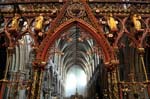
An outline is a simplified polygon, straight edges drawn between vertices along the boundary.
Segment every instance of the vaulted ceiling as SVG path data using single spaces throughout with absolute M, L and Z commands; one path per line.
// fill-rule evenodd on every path
M 68 70 L 71 66 L 76 65 L 81 66 L 86 72 L 94 62 L 92 63 L 96 58 L 99 53 L 100 55 L 101 50 L 100 47 L 97 46 L 96 42 L 87 31 L 84 30 L 76 25 L 75 25 L 68 29 L 68 30 L 63 32 L 60 37 L 55 42 L 55 46 L 54 44 L 52 49 L 51 47 L 50 53 L 56 52 L 54 53 L 57 54 L 61 55 L 61 62 L 66 69 L 68 72 Z M 51 56 L 52 58 L 54 54 L 51 54 Z M 98 57 L 97 59 L 99 59 Z M 95 65 L 97 65 L 96 63 Z

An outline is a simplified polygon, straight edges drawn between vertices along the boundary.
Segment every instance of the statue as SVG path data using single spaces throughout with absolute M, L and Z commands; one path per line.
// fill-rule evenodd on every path
M 117 24 L 119 23 L 113 18 L 112 14 L 110 14 L 107 20 L 107 23 L 111 31 L 115 32 L 118 31 Z
M 134 27 L 137 31 L 141 31 L 142 29 L 141 28 L 141 24 L 140 19 L 141 21 L 141 16 L 140 16 L 136 14 L 135 13 L 132 17 L 132 21 L 134 25 Z
M 15 15 L 12 20 L 11 25 L 10 31 L 15 31 L 16 32 L 19 28 L 19 23 L 20 15 L 16 13 L 15 14 Z
M 35 24 L 34 28 L 35 32 L 40 32 L 42 30 L 44 18 L 42 14 L 40 14 L 35 20 Z

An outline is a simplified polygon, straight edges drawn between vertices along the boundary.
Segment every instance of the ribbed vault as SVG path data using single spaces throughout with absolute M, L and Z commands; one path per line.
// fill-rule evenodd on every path
M 88 75 L 88 72 L 93 73 L 91 72 L 95 70 L 91 69 L 95 67 L 92 66 L 96 66 L 98 63 L 96 65 L 94 61 L 98 61 L 100 59 L 100 56 L 103 56 L 101 52 L 101 48 L 98 46 L 96 42 L 87 31 L 81 28 L 76 25 L 73 26 L 67 30 L 61 33 L 60 37 L 56 40 L 49 53 L 54 53 L 55 54 L 50 54 L 50 57 L 54 57 L 54 55 L 56 56 L 55 58 L 60 58 L 61 65 L 62 67 L 60 68 L 64 68 L 66 71 L 67 72 L 71 66 L 76 65 L 81 66 L 81 67 Z M 57 60 L 59 59 L 55 59 Z

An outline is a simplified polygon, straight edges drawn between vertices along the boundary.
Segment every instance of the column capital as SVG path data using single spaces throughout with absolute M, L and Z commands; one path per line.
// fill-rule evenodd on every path
M 7 81 L 9 80 L 3 79 L 1 80 L 0 81 L 0 82 L 7 83 L 9 82 Z
M 10 46 L 7 48 L 8 52 L 9 53 L 13 53 L 14 51 L 14 47 Z
M 144 54 L 145 50 L 143 47 L 138 47 L 140 48 L 137 48 L 138 53 L 140 54 Z
M 104 63 L 106 67 L 108 70 L 109 71 L 110 71 L 114 70 L 119 63 L 119 60 L 118 60 L 112 59 L 114 60 L 111 60 L 107 62 Z
M 34 50 L 38 50 L 39 48 L 37 45 L 33 45 L 32 48 Z
M 41 59 L 36 59 L 36 60 L 32 62 L 33 67 L 40 68 L 44 68 L 46 66 L 47 62 L 45 61 L 39 60 Z
M 114 46 L 113 48 L 115 53 L 118 53 L 119 51 L 119 50 L 118 46 Z

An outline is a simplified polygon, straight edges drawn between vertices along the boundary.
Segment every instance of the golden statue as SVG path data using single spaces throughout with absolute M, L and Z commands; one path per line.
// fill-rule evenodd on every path
M 20 15 L 16 13 L 12 20 L 11 25 L 10 31 L 17 31 L 19 27 L 19 23 Z
M 118 31 L 117 24 L 119 23 L 113 18 L 112 14 L 110 14 L 107 20 L 107 23 L 111 31 L 116 32 L 114 31 Z
M 34 30 L 38 32 L 42 30 L 44 18 L 42 14 L 41 14 L 35 19 L 35 23 Z
M 140 23 L 141 16 L 140 16 L 136 14 L 134 14 L 132 18 L 132 21 L 134 25 L 134 28 L 138 31 L 142 30 L 141 29 L 141 21 Z

